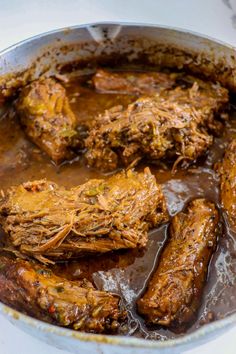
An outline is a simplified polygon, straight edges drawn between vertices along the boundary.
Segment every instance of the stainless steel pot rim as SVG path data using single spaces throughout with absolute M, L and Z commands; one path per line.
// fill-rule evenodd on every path
M 211 333 L 236 323 L 236 313 L 225 318 L 205 325 L 195 331 L 180 338 L 164 340 L 148 340 L 125 336 L 116 336 L 100 334 L 93 334 L 81 332 L 53 325 L 31 317 L 11 308 L 8 306 L 0 303 L 0 312 L 1 312 L 11 319 L 20 321 L 45 333 L 52 333 L 62 337 L 77 339 L 84 342 L 91 342 L 114 345 L 125 347 L 156 349 L 176 347 L 183 346 L 201 339 Z
M 113 26 L 142 27 L 146 27 L 157 28 L 165 30 L 169 30 L 185 34 L 187 33 L 193 36 L 201 37 L 204 40 L 208 40 L 217 44 L 222 45 L 228 48 L 236 51 L 236 47 L 233 46 L 225 42 L 210 36 L 205 35 L 195 31 L 187 30 L 182 28 L 163 25 L 147 23 L 131 22 L 123 22 L 103 21 L 101 22 L 95 22 L 78 25 L 75 25 L 67 27 L 62 27 L 54 30 L 50 30 L 30 37 L 26 39 L 20 41 L 0 51 L 0 56 L 24 44 L 45 36 L 53 34 L 59 34 L 62 32 L 66 33 L 67 32 L 72 31 L 76 29 L 82 28 L 97 27 L 109 26 Z
M 36 328 L 41 331 L 47 333 L 53 333 L 59 336 L 64 337 L 77 339 L 84 342 L 92 342 L 104 344 L 115 345 L 126 347 L 153 349 L 175 348 L 181 346 L 183 346 L 198 340 L 203 340 L 207 335 L 236 324 L 236 313 L 230 315 L 223 319 L 218 320 L 212 323 L 206 324 L 193 332 L 182 336 L 176 339 L 160 340 L 150 340 L 124 336 L 114 336 L 110 335 L 85 333 L 49 324 L 19 312 L 0 302 L 0 312 L 1 312 L 11 319 L 20 321 L 26 325 Z M 71 26 L 49 31 L 36 35 L 12 45 L 0 52 L 0 56 L 22 45 L 51 34 L 64 33 L 77 29 L 82 28 L 111 26 L 144 27 L 158 28 L 165 30 L 169 30 L 185 34 L 187 33 L 193 36 L 201 37 L 204 40 L 208 40 L 215 43 L 236 51 L 236 47 L 214 38 L 192 31 L 179 28 L 162 25 L 145 23 L 104 21 L 102 22 L 97 22 Z

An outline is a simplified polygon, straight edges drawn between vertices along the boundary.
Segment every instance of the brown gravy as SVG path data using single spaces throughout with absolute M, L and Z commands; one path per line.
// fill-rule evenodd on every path
M 152 339 L 165 339 L 180 336 L 162 328 L 151 328 L 146 326 L 142 318 L 136 313 L 135 302 L 145 288 L 147 282 L 158 261 L 158 257 L 167 237 L 168 225 L 164 225 L 157 229 L 151 231 L 147 248 L 142 250 L 123 251 L 106 255 L 79 260 L 54 266 L 55 271 L 71 279 L 80 279 L 85 277 L 92 281 L 98 288 L 118 293 L 121 297 L 124 305 L 128 311 L 129 322 L 121 330 L 123 334 Z M 89 179 L 105 177 L 98 171 L 88 168 L 84 165 L 82 157 L 78 157 L 73 161 L 57 167 L 53 165 L 47 156 L 27 140 L 21 128 L 10 107 L 8 113 L 3 113 L 0 122 L 0 136 L 1 140 L 0 153 L 0 172 L 1 184 L 0 189 L 5 190 L 9 187 L 30 180 L 45 178 L 69 187 L 83 183 Z M 205 197 L 213 201 L 220 207 L 219 200 L 219 180 L 213 169 L 213 164 L 221 158 L 227 142 L 232 136 L 236 136 L 236 113 L 232 107 L 230 114 L 231 118 L 222 137 L 216 139 L 207 156 L 187 170 L 180 170 L 173 176 L 170 171 L 170 167 L 163 164 L 156 166 L 151 166 L 151 170 L 156 176 L 158 182 L 163 183 L 164 191 L 168 201 L 169 213 L 173 215 L 182 210 L 188 201 L 197 197 Z M 228 227 L 224 215 L 222 215 L 223 231 L 217 250 L 214 255 L 209 268 L 209 274 L 202 301 L 196 322 L 187 331 L 191 332 L 206 322 L 226 317 L 236 311 L 236 236 Z M 91 119 L 100 112 L 117 104 L 126 105 L 134 100 L 134 96 L 96 93 L 90 86 L 84 83 L 89 77 L 82 77 L 69 82 L 66 87 L 72 108 L 80 121 Z M 143 165 L 137 168 L 142 169 Z

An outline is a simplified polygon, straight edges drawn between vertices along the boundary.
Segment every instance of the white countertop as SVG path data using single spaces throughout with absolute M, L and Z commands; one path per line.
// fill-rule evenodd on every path
M 120 21 L 149 23 L 167 25 L 187 29 L 211 36 L 236 46 L 236 0 L 37 0 L 0 0 L 0 50 L 28 37 L 57 28 L 92 22 L 107 21 Z M 29 336 L 13 326 L 4 318 L 0 315 L 0 354 L 67 354 L 69 353 L 54 348 Z M 236 354 L 236 328 L 235 328 L 210 343 L 185 353 L 192 354 Z

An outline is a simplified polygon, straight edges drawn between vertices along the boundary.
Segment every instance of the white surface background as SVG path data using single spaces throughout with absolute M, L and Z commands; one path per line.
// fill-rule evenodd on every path
M 105 21 L 131 21 L 166 25 L 188 29 L 211 36 L 236 46 L 236 0 L 112 0 L 9 0 L 0 0 L 0 50 L 21 40 L 42 32 L 62 27 L 92 22 Z M 0 316 L 0 354 L 68 354 L 67 352 L 56 349 L 37 340 L 22 332 L 10 324 L 7 320 Z M 236 327 L 224 335 L 205 345 L 185 353 L 192 354 L 236 354 Z

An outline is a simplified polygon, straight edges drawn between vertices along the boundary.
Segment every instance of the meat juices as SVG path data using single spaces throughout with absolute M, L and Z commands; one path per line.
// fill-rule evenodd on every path
M 169 89 L 174 86 L 176 74 L 169 74 L 161 72 L 150 72 L 146 73 L 140 72 L 135 73 L 135 75 L 131 72 L 110 72 L 105 70 L 99 69 L 95 74 L 92 79 L 93 84 L 95 88 L 98 92 L 109 93 L 138 94 L 136 95 L 145 94 L 153 94 L 161 91 L 165 89 Z
M 2 163 L 0 167 L 1 183 L 0 220 L 6 232 L 1 232 L 0 279 L 0 301 L 28 314 L 57 325 L 94 333 L 121 333 L 140 338 L 160 340 L 176 338 L 194 331 L 209 321 L 224 318 L 235 312 L 236 296 L 235 266 L 236 252 L 234 234 L 230 228 L 225 227 L 214 257 L 208 265 L 216 243 L 216 234 L 203 231 L 212 229 L 219 215 L 210 201 L 218 202 L 219 182 L 212 167 L 221 158 L 225 144 L 235 137 L 236 123 L 234 105 L 230 105 L 228 126 L 222 135 L 228 107 L 228 91 L 219 85 L 190 76 L 185 73 L 149 72 L 150 66 L 143 72 L 130 67 L 128 72 L 99 70 L 95 75 L 84 73 L 71 77 L 64 87 L 59 75 L 58 80 L 41 78 L 19 91 L 19 98 L 12 97 L 12 102 L 2 110 L 0 129 L 1 142 L 0 157 Z M 232 142 L 221 165 L 222 203 L 226 192 L 230 198 L 223 222 L 234 222 L 234 146 Z M 161 268 L 154 277 L 152 290 L 146 286 L 152 302 L 139 305 L 147 322 L 141 320 L 135 304 L 157 262 Z M 162 160 L 152 165 L 152 176 L 147 169 L 142 173 L 124 171 L 113 177 L 104 176 L 102 172 L 124 166 L 131 168 L 142 158 L 145 163 Z M 97 169 L 87 167 L 82 156 L 56 166 L 31 143 L 30 139 L 50 156 L 59 151 L 53 160 L 58 164 L 81 153 L 89 128 L 91 131 L 87 154 L 89 164 Z M 166 243 L 166 235 L 169 225 L 158 226 L 169 219 L 161 186 L 157 185 L 154 175 L 163 188 L 171 215 L 184 210 L 187 202 L 196 198 L 207 198 L 198 206 L 192 201 L 188 209 L 174 218 L 169 239 Z M 176 157 L 176 165 L 182 159 L 190 162 L 207 152 L 206 159 L 200 159 L 190 170 L 180 170 L 173 176 L 170 165 Z M 209 275 L 202 295 L 207 268 Z M 123 306 L 127 309 L 127 321 L 122 310 Z M 122 305 L 120 308 L 119 299 L 113 292 L 121 296 Z M 5 256 L 6 250 L 11 251 L 11 258 Z M 215 215 L 215 220 L 208 219 L 208 214 Z M 181 242 L 183 233 L 188 241 Z M 190 252 L 187 247 L 189 243 L 194 251 Z M 193 228 L 201 231 L 190 234 Z M 219 137 L 212 144 L 214 134 Z M 159 256 L 160 246 L 164 250 Z M 49 263 L 46 268 L 42 263 Z
M 118 330 L 120 320 L 125 318 L 125 313 L 119 309 L 119 304 L 120 300 L 119 296 L 103 291 L 96 290 L 91 283 L 84 281 L 70 281 L 58 276 L 54 275 L 51 270 L 33 263 L 19 259 L 12 259 L 4 256 L 0 256 L 0 298 L 4 303 L 39 319 L 54 324 L 88 332 L 102 333 L 107 331 L 114 332 Z
M 219 223 L 219 214 L 214 204 L 204 199 L 197 199 L 188 204 L 186 212 L 181 212 L 173 217 L 170 227 L 170 232 L 169 239 L 160 257 L 159 264 L 150 281 L 147 290 L 137 303 L 139 313 L 145 317 L 148 323 L 153 324 L 157 324 L 168 327 L 177 332 L 183 331 L 194 320 L 201 301 L 201 297 L 208 270 L 208 265 L 212 255 L 216 247 Z
M 229 145 L 226 149 L 224 157 L 222 162 L 219 166 L 218 171 L 220 174 L 221 182 L 220 186 L 221 200 L 222 205 L 227 215 L 229 222 L 230 226 L 236 231 L 236 139 L 234 139 Z
M 200 80 L 194 82 L 191 88 L 185 88 L 178 87 L 172 90 L 162 92 L 153 96 L 140 98 L 125 109 L 121 106 L 114 107 L 101 114 L 95 119 L 94 126 L 90 131 L 85 143 L 87 150 L 86 156 L 88 165 L 93 166 L 104 171 L 111 171 L 119 167 L 128 165 L 143 158 L 149 161 L 154 161 L 163 158 L 175 157 L 179 159 L 183 159 L 193 161 L 205 153 L 213 141 L 212 131 L 217 132 L 221 131 L 222 126 L 215 118 L 216 115 L 220 115 L 226 107 L 228 100 L 228 94 L 227 90 L 219 86 L 210 83 L 206 84 Z
M 62 85 L 51 78 L 46 79 L 40 79 L 33 82 L 24 88 L 22 90 L 16 105 L 18 115 L 28 137 L 38 146 L 49 155 L 50 158 L 57 164 L 73 156 L 71 146 L 82 144 L 77 140 L 76 125 L 76 119 L 70 107 L 66 92 Z
M 0 207 L 1 223 L 4 230 L 8 235 L 7 243 L 23 253 L 34 257 L 45 263 L 50 259 L 57 260 L 64 260 L 92 253 L 104 253 L 110 251 L 127 248 L 144 247 L 147 242 L 149 229 L 167 221 L 168 217 L 165 200 L 160 186 L 147 167 L 142 174 L 131 170 L 117 174 L 105 180 L 101 179 L 91 179 L 86 183 L 68 190 L 53 183 L 45 180 L 30 182 L 9 189 Z

